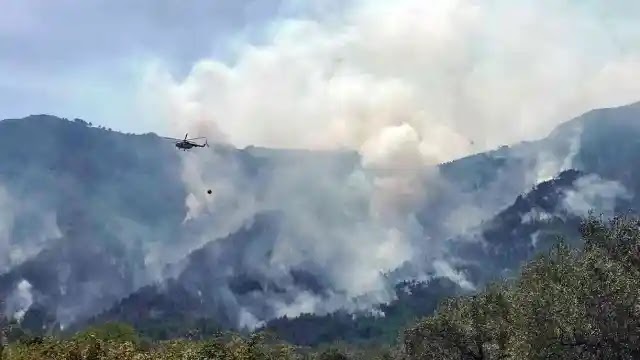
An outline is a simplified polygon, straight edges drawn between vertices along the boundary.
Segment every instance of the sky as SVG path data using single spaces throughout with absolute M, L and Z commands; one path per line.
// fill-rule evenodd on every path
M 442 160 L 472 151 L 470 142 L 484 148 L 544 135 L 557 124 L 594 107 L 619 105 L 640 100 L 640 85 L 633 79 L 640 67 L 640 3 L 634 0 L 582 1 L 436 0 L 429 2 L 410 0 L 323 0 L 196 0 L 182 1 L 160 0 L 0 0 L 0 118 L 22 117 L 30 114 L 47 113 L 69 118 L 78 118 L 126 132 L 203 133 L 241 145 L 253 144 L 280 147 L 349 147 L 361 149 L 383 139 L 390 125 L 404 126 L 409 137 L 417 137 L 423 152 Z
M 0 113 L 0 118 L 22 117 L 34 113 L 49 113 L 70 118 L 81 118 L 118 129 L 137 132 L 152 131 L 155 124 L 143 121 L 136 113 L 134 97 L 141 71 L 147 63 L 160 58 L 177 75 L 184 74 L 197 59 L 209 56 L 229 61 L 233 41 L 260 41 L 263 28 L 279 17 L 294 14 L 299 11 L 297 6 L 285 4 L 282 0 L 235 0 L 231 1 L 207 0 L 176 1 L 170 0 L 93 0 L 85 1 L 63 0 L 52 1 L 34 0 L 0 0 Z

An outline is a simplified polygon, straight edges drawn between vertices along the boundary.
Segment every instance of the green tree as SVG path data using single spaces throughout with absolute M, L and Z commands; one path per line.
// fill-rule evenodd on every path
M 640 349 L 638 341 L 640 337 L 640 269 L 637 254 L 640 243 L 640 224 L 636 218 L 617 217 L 606 223 L 601 219 L 590 217 L 582 224 L 581 231 L 585 244 L 584 252 L 570 251 L 565 248 L 558 249 L 549 257 L 531 265 L 525 270 L 518 286 L 519 291 L 517 320 L 522 321 L 518 326 L 522 335 L 517 347 L 520 355 L 527 355 L 531 358 L 586 358 L 590 359 L 627 358 L 640 358 Z
M 140 343 L 140 339 L 135 329 L 131 326 L 127 324 L 116 322 L 110 322 L 100 325 L 94 326 L 76 335 L 76 338 L 80 340 L 90 340 L 97 339 L 103 341 L 128 342 L 138 345 Z
M 428 318 L 412 328 L 405 331 L 404 338 L 404 351 L 411 359 L 495 359 L 503 357 L 506 350 L 509 332 L 508 316 L 511 308 L 508 290 L 503 286 L 490 286 L 487 291 L 471 297 L 451 299 L 445 302 L 434 316 Z
M 506 286 L 492 286 L 476 296 L 448 300 L 438 309 L 437 313 L 405 332 L 403 352 L 407 359 L 632 359 L 640 357 L 640 220 L 630 217 L 616 217 L 607 222 L 589 215 L 580 228 L 584 249 L 571 249 L 561 241 L 547 254 L 539 257 L 525 266 L 519 279 Z

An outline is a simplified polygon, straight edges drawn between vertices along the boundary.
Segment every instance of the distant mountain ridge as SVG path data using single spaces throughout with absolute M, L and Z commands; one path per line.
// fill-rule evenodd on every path
M 94 128 L 82 121 L 69 121 L 45 115 L 0 121 L 0 185 L 8 195 L 4 204 L 0 196 L 0 210 L 11 209 L 10 232 L 0 234 L 0 245 L 26 255 L 5 261 L 8 270 L 0 276 L 0 297 L 9 313 L 28 307 L 24 319 L 37 328 L 42 322 L 53 328 L 58 322 L 67 327 L 78 321 L 116 319 L 140 323 L 166 318 L 211 318 L 224 329 L 256 321 L 274 319 L 270 326 L 290 335 L 289 321 L 278 321 L 278 309 L 262 301 L 291 302 L 289 290 L 295 289 L 321 297 L 332 290 L 314 264 L 277 274 L 264 272 L 263 268 L 245 259 L 245 252 L 268 260 L 270 253 L 251 244 L 267 244 L 278 236 L 279 217 L 286 216 L 276 211 L 258 213 L 257 217 L 226 236 L 210 238 L 182 259 L 171 280 L 160 274 L 171 269 L 162 266 L 151 272 L 149 248 L 170 249 L 189 242 L 199 224 L 182 225 L 188 210 L 185 202 L 188 192 L 181 177 L 181 155 L 155 134 L 130 135 Z M 616 180 L 626 192 L 612 191 L 616 210 L 636 209 L 639 204 L 640 170 L 637 166 L 640 147 L 640 103 L 623 107 L 591 111 L 556 128 L 546 139 L 513 145 L 440 165 L 439 186 L 417 217 L 428 236 L 444 240 L 451 263 L 472 282 L 478 285 L 512 270 L 539 251 L 543 251 L 561 233 L 571 233 L 580 214 L 565 210 L 562 204 L 583 178 L 588 186 L 609 186 Z M 321 153 L 257 148 L 238 149 L 213 146 L 221 161 L 234 162 L 234 171 L 242 171 L 257 189 L 276 177 L 274 164 L 292 160 L 319 163 L 337 174 L 347 173 L 360 164 L 358 154 L 346 151 Z M 53 222 L 56 228 L 44 234 L 32 234 L 29 224 Z M 417 272 L 426 271 L 437 279 L 447 278 L 441 270 L 418 264 Z M 414 275 L 409 266 L 394 273 L 398 280 Z M 29 282 L 30 296 L 22 296 L 18 288 L 22 281 Z M 530 213 L 544 216 L 522 221 Z M 578 198 L 587 204 L 594 200 Z M 304 342 L 314 342 L 311 335 Z
M 568 169 L 552 177 L 549 181 L 535 186 L 531 192 L 518 196 L 513 203 L 483 225 L 478 235 L 487 239 L 490 247 L 479 246 L 479 242 L 470 242 L 454 238 L 450 240 L 453 255 L 461 258 L 458 269 L 466 273 L 468 277 L 477 283 L 484 283 L 504 272 L 516 270 L 518 265 L 538 252 L 543 251 L 556 241 L 558 235 L 576 235 L 579 216 L 560 209 L 560 213 L 554 215 L 567 191 L 571 190 L 576 182 L 589 175 L 583 171 Z M 575 166 L 589 171 L 602 172 L 580 151 L 594 151 L 588 146 L 576 146 L 576 138 L 581 141 L 593 131 L 593 127 L 597 125 L 598 111 L 588 113 L 555 130 L 549 137 L 537 142 L 524 143 L 513 147 L 504 147 L 494 152 L 476 155 L 450 163 L 441 165 L 442 172 L 449 180 L 460 184 L 486 174 L 495 182 L 500 182 L 500 172 L 506 169 L 511 173 L 533 167 L 540 158 L 541 148 L 568 163 L 576 159 L 582 161 Z M 303 342 L 304 335 L 296 332 L 297 320 L 269 322 L 266 326 L 284 335 L 290 334 L 288 340 L 310 344 L 320 340 L 308 335 Z M 634 133 L 626 131 L 627 127 L 635 130 L 635 118 L 626 116 L 612 125 L 629 136 Z M 530 222 L 523 224 L 523 216 L 536 211 L 547 214 L 548 218 L 532 218 Z M 469 193 L 485 188 L 493 182 L 479 178 L 477 188 L 466 188 Z M 460 165 L 464 163 L 482 162 L 484 172 L 475 173 L 470 169 L 473 165 Z M 633 203 L 622 201 L 617 211 L 633 208 Z M 316 326 L 327 326 L 322 317 L 317 317 Z M 527 240 L 507 242 L 513 238 Z M 634 181 L 627 182 L 627 186 L 633 187 Z M 314 323 L 313 317 L 305 321 Z M 567 164 L 557 164 L 560 169 Z M 522 178 L 522 184 L 526 184 L 526 179 Z M 357 326 L 356 322 L 350 326 Z

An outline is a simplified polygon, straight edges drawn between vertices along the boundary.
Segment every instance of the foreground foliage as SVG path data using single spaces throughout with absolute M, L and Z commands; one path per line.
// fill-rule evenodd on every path
M 107 340 L 91 334 L 90 335 L 67 340 L 48 338 L 35 341 L 16 343 L 4 348 L 0 355 L 0 359 L 23 360 L 67 359 L 72 360 L 95 360 L 102 359 L 135 360 L 159 359 L 174 360 L 193 360 L 216 359 L 224 360 L 275 359 L 291 360 L 296 359 L 336 360 L 345 359 L 392 359 L 390 353 L 378 350 L 370 351 L 357 351 L 349 350 L 349 356 L 346 351 L 335 347 L 313 351 L 294 347 L 271 339 L 263 334 L 255 334 L 248 338 L 243 338 L 236 335 L 219 335 L 205 341 L 179 340 L 166 341 L 151 345 L 140 345 L 131 341 L 115 340 Z
M 523 270 L 520 278 L 512 285 L 492 285 L 485 292 L 475 296 L 450 300 L 440 307 L 436 315 L 405 331 L 404 352 L 407 358 L 417 359 L 640 359 L 640 220 L 619 216 L 607 223 L 590 216 L 580 228 L 584 243 L 584 250 L 571 250 L 561 242 L 549 254 L 529 263 Z
M 218 334 L 205 340 L 177 340 L 151 343 L 140 340 L 133 330 L 122 324 L 108 324 L 103 327 L 93 328 L 70 339 L 38 338 L 20 336 L 2 351 L 0 359 L 228 359 L 317 359 L 327 360 L 350 359 L 570 359 L 640 359 L 640 219 L 617 217 L 608 222 L 589 216 L 580 229 L 584 242 L 584 249 L 573 250 L 561 242 L 550 253 L 539 257 L 524 267 L 519 279 L 511 283 L 495 284 L 475 296 L 453 298 L 441 304 L 435 315 L 422 320 L 404 332 L 401 344 L 396 349 L 378 348 L 368 345 L 366 349 L 357 349 L 346 345 L 323 349 L 311 349 L 291 346 L 265 334 L 255 334 L 247 338 L 232 334 Z

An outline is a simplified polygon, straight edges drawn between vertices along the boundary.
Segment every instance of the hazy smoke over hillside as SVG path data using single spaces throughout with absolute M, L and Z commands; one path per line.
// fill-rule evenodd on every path
M 0 186 L 0 211 L 2 211 L 2 217 L 0 217 L 0 251 L 2 251 L 2 258 L 0 263 L 2 272 L 6 271 L 12 265 L 10 246 L 11 232 L 13 224 L 14 218 L 11 200 L 4 187 Z
M 260 210 L 278 208 L 286 214 L 287 224 L 265 266 L 289 267 L 312 263 L 324 270 L 335 288 L 351 295 L 385 290 L 379 272 L 394 269 L 411 258 L 438 257 L 440 239 L 430 239 L 416 219 L 416 211 L 440 188 L 439 175 L 432 165 L 503 144 L 543 136 L 561 121 L 592 108 L 622 104 L 640 98 L 640 84 L 628 74 L 640 74 L 639 34 L 624 30 L 624 24 L 636 21 L 622 5 L 608 9 L 621 27 L 613 29 L 601 19 L 606 8 L 580 2 L 487 0 L 436 0 L 350 1 L 344 13 L 336 17 L 320 12 L 314 19 L 295 19 L 273 24 L 271 42 L 258 46 L 239 46 L 236 61 L 229 65 L 209 58 L 197 62 L 185 79 L 176 79 L 158 63 L 149 69 L 142 98 L 180 135 L 186 132 L 243 147 L 248 145 L 312 149 L 355 149 L 361 154 L 361 163 L 346 176 L 335 173 L 336 164 L 313 164 L 302 160 L 275 164 L 277 177 L 271 178 L 261 196 L 241 173 L 218 166 L 213 155 L 202 151 L 184 156 L 184 179 L 191 194 L 186 200 L 190 212 L 186 221 L 210 222 L 210 231 L 223 235 Z M 566 167 L 578 149 L 574 143 L 566 157 L 539 158 L 540 168 L 531 170 L 533 181 L 544 180 Z M 456 217 L 474 212 L 459 208 Z
M 26 196 L 17 196 L 9 191 L 0 183 L 0 273 L 3 273 L 39 252 L 49 240 L 59 238 L 61 234 L 57 224 L 56 213 L 46 207 L 44 203 Z
M 563 200 L 563 205 L 568 212 L 581 216 L 586 216 L 594 209 L 599 209 L 603 215 L 608 216 L 614 215 L 615 205 L 617 199 L 631 199 L 631 193 L 623 185 L 616 181 L 610 181 L 604 180 L 596 175 L 590 175 L 576 180 L 575 189 L 567 191 Z

